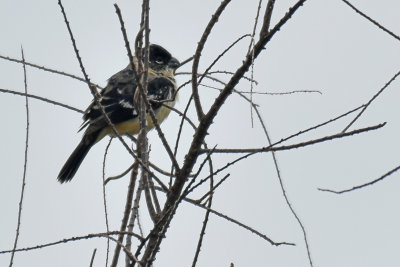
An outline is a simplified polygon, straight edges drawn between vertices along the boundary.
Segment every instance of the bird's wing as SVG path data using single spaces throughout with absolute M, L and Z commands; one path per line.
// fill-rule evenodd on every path
M 105 112 L 113 124 L 115 124 L 132 119 L 138 116 L 137 112 L 134 105 L 134 97 L 137 87 L 137 85 L 132 71 L 130 68 L 126 68 L 111 77 L 106 87 L 101 91 L 99 100 L 104 109 Z M 94 100 L 83 114 L 84 122 L 80 130 L 84 128 L 88 125 L 90 125 L 91 131 L 99 130 L 107 126 L 107 122 L 100 109 L 96 104 Z

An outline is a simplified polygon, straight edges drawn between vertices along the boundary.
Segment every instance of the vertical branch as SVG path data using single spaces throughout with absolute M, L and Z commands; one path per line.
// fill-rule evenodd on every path
M 140 200 L 143 187 L 143 182 L 141 178 L 136 193 L 134 202 L 132 207 L 131 210 L 129 222 L 127 229 L 128 232 L 133 232 L 134 224 L 136 218 L 138 213 L 139 205 Z M 128 234 L 126 242 L 126 248 L 131 251 L 132 240 L 132 236 Z M 131 261 L 130 256 L 126 255 L 125 263 L 127 267 L 128 266 L 130 265 Z M 138 169 L 139 165 L 134 163 L 133 168 L 134 172 L 138 173 Z
M 255 35 L 256 31 L 260 12 L 261 8 L 262 0 L 259 0 L 259 2 L 256 15 L 252 33 L 251 35 L 251 39 L 248 50 L 247 54 L 249 54 L 251 50 L 252 61 L 251 68 L 250 87 L 250 105 L 251 123 L 251 127 L 254 127 L 253 110 L 253 101 L 254 77 L 254 53 Z
M 201 53 L 212 29 L 217 22 L 220 16 L 226 7 L 230 2 L 230 0 L 223 0 L 209 22 L 199 42 L 194 56 L 192 68 L 192 85 L 193 97 L 198 117 L 200 121 L 204 115 L 203 109 L 202 108 L 198 91 L 198 87 L 197 76 L 199 64 Z
M 107 207 L 106 190 L 105 175 L 105 171 L 106 159 L 108 151 L 112 141 L 112 138 L 111 138 L 105 150 L 103 161 L 102 175 L 103 181 L 102 185 L 103 193 L 103 198 L 104 210 L 106 229 L 108 233 L 109 231 L 109 227 L 108 216 Z M 106 267 L 108 266 L 109 256 L 110 241 L 111 240 L 107 239 L 107 244 L 106 263 Z
M 147 135 L 147 108 L 145 103 L 147 96 L 148 75 L 149 61 L 149 36 L 150 32 L 149 25 L 149 0 L 143 0 L 142 5 L 142 17 L 141 26 L 144 30 L 145 47 L 144 48 L 144 57 L 141 62 L 139 59 L 139 73 L 143 73 L 141 81 L 142 86 L 137 88 L 137 90 L 141 90 L 139 100 L 139 110 L 140 130 L 138 138 L 138 152 L 142 162 L 148 166 L 149 156 L 149 151 Z M 149 213 L 154 223 L 156 222 L 156 212 L 152 200 L 150 190 L 150 179 L 148 173 L 142 170 L 141 174 L 142 174 L 141 182 L 145 183 L 144 190 L 146 198 L 146 201 Z M 141 47 L 136 47 L 137 51 L 142 51 Z M 138 39 L 141 45 L 141 38 Z M 136 55 L 137 57 L 140 55 Z
M 90 263 L 89 267 L 93 267 L 93 265 L 97 249 L 95 248 L 92 254 Z M 106 265 L 107 267 L 107 264 Z
M 281 189 L 282 193 L 287 204 L 291 212 L 297 221 L 302 231 L 307 253 L 308 259 L 311 267 L 313 267 L 313 261 L 312 263 L 311 253 L 307 236 L 307 233 L 303 223 L 297 213 L 294 209 L 288 197 L 283 181 L 278 163 L 278 162 L 275 151 L 271 151 L 274 164 Z M 258 110 L 256 106 L 255 110 L 263 129 L 269 145 L 270 145 L 271 147 L 272 143 L 265 125 L 262 119 L 261 115 Z
M 267 4 L 266 10 L 264 14 L 263 24 L 261 29 L 260 32 L 260 38 L 261 38 L 266 35 L 267 35 L 270 27 L 270 23 L 274 6 L 275 2 L 275 0 L 269 0 Z
M 18 241 L 21 222 L 22 214 L 22 210 L 24 194 L 26 182 L 27 162 L 28 155 L 29 133 L 29 104 L 28 97 L 29 96 L 25 95 L 25 99 L 26 121 L 26 133 L 25 146 L 24 161 L 23 176 L 21 188 L 21 192 L 19 204 L 18 215 L 17 225 L 15 238 L 10 260 L 9 267 L 11 267 L 13 264 L 14 257 L 17 246 Z M 21 52 L 23 64 L 24 78 L 24 91 L 26 95 L 27 93 L 27 83 L 26 68 L 24 54 L 22 46 L 21 48 Z
M 182 134 L 184 121 L 185 121 L 184 119 L 187 115 L 189 108 L 193 99 L 193 94 L 192 94 L 189 99 L 184 110 L 183 114 L 178 130 L 177 137 L 175 142 L 174 153 L 174 157 L 178 156 L 177 155 L 179 145 L 181 136 Z M 173 166 L 171 166 L 171 173 L 168 187 L 171 188 L 172 184 L 173 176 L 174 172 L 173 171 Z
M 125 231 L 128 222 L 129 216 L 131 210 L 132 202 L 134 191 L 135 184 L 138 172 L 137 171 L 138 167 L 135 165 L 140 163 L 137 162 L 139 161 L 135 161 L 134 166 L 131 173 L 130 183 L 129 183 L 126 202 L 125 206 L 124 213 L 120 229 L 121 232 Z M 112 262 L 110 266 L 112 267 L 116 267 L 119 259 L 119 255 L 121 250 L 121 245 L 119 244 L 122 244 L 124 238 L 124 234 L 120 233 L 118 237 L 118 242 L 115 248 L 114 254 Z
M 210 174 L 210 196 L 209 196 L 207 208 L 200 235 L 194 258 L 193 257 L 192 267 L 196 266 L 203 240 L 208 222 L 210 211 L 212 204 L 213 195 L 214 181 L 213 174 L 214 172 L 211 157 L 209 157 L 208 162 L 209 162 Z

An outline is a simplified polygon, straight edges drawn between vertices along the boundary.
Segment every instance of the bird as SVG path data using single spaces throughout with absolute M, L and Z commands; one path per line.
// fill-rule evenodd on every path
M 101 90 L 98 101 L 100 103 L 108 117 L 117 130 L 120 135 L 136 135 L 140 130 L 139 114 L 137 106 L 137 101 L 139 94 L 137 82 L 130 63 L 126 68 L 113 75 L 108 81 L 107 85 Z M 176 69 L 180 66 L 180 62 L 161 46 L 156 44 L 149 44 L 148 76 L 147 81 L 147 95 L 150 105 L 156 116 L 157 122 L 160 123 L 170 114 L 170 108 L 164 106 L 166 105 L 173 107 L 177 98 L 177 86 L 174 75 Z M 80 131 L 86 128 L 80 142 L 62 167 L 57 178 L 60 183 L 63 183 L 71 181 L 91 147 L 108 135 L 115 136 L 115 133 L 108 123 L 103 113 L 94 99 L 83 114 L 83 121 Z M 147 129 L 149 130 L 154 127 L 152 119 L 147 114 Z M 137 67 L 137 58 L 134 56 L 134 63 Z

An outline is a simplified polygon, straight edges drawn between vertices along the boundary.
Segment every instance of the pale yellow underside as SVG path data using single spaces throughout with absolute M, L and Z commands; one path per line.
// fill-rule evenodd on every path
M 124 135 L 129 134 L 134 135 L 138 133 L 140 129 L 139 117 L 135 117 L 137 118 L 127 121 L 114 125 L 120 135 Z M 165 107 L 166 106 L 162 106 L 159 111 L 155 114 L 157 119 L 157 121 L 159 124 L 169 115 L 170 111 L 170 109 Z M 96 142 L 100 140 L 105 136 L 107 135 L 116 136 L 112 128 L 108 126 L 100 133 L 98 137 Z M 147 118 L 147 130 L 151 130 L 154 126 L 153 121 L 150 116 L 151 115 L 147 115 L 146 120 Z

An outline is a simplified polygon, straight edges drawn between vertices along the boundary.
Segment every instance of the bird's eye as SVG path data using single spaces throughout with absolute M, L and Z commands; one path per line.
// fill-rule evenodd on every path
M 155 60 L 155 64 L 156 63 L 160 65 L 164 63 L 162 59 L 160 58 L 156 58 Z

